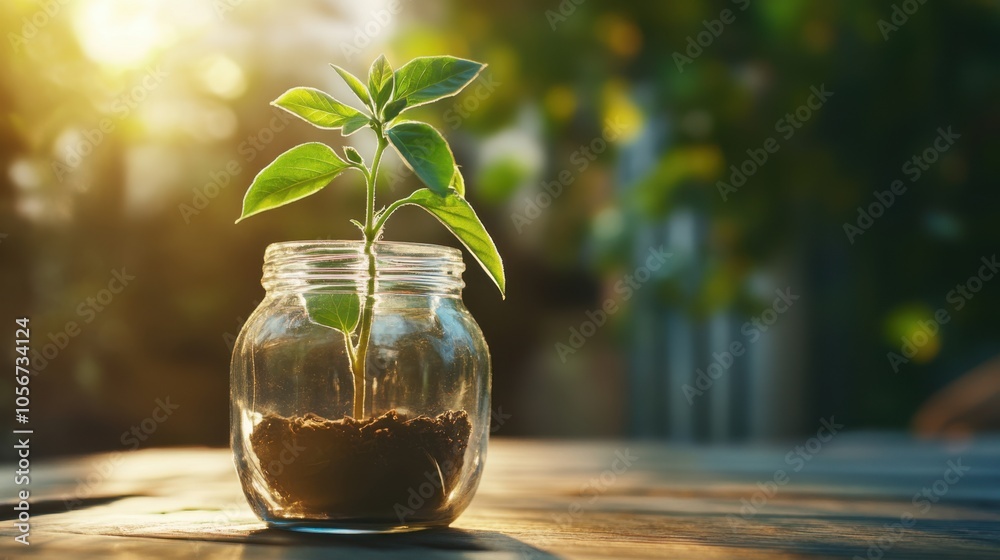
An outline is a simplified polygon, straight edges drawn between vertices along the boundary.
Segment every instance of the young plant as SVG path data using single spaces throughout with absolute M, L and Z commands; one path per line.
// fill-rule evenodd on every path
M 364 176 L 367 191 L 365 223 L 351 220 L 362 232 L 368 271 L 363 298 L 353 293 L 312 293 L 305 295 L 305 306 L 311 321 L 338 331 L 343 336 L 354 381 L 355 396 L 352 415 L 359 420 L 365 417 L 365 376 L 368 345 L 373 320 L 377 266 L 374 247 L 389 217 L 403 205 L 419 206 L 434 216 L 462 242 L 504 294 L 505 278 L 501 257 L 474 210 L 465 199 L 465 184 L 448 143 L 438 131 L 427 123 L 399 119 L 406 110 L 456 95 L 477 77 L 486 65 L 449 56 L 415 58 L 394 72 L 384 56 L 377 58 L 369 70 L 367 85 L 342 67 L 331 65 L 365 106 L 362 112 L 319 90 L 305 87 L 292 88 L 271 103 L 322 129 L 338 130 L 347 137 L 366 127 L 376 135 L 377 144 L 370 167 L 354 147 L 345 146 L 343 158 L 325 144 L 313 142 L 297 146 L 279 156 L 256 176 L 245 195 L 240 221 L 254 215 L 304 198 L 321 190 L 343 171 L 356 170 Z M 376 211 L 376 184 L 384 151 L 391 146 L 426 186 Z

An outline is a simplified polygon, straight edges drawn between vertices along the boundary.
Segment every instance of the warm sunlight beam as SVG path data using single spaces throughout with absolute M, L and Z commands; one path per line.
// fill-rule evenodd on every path
M 94 61 L 112 68 L 126 69 L 140 67 L 154 55 L 155 51 L 173 38 L 175 31 L 165 18 L 164 2 L 160 0 L 89 0 L 80 4 L 74 16 L 74 29 L 84 53 Z

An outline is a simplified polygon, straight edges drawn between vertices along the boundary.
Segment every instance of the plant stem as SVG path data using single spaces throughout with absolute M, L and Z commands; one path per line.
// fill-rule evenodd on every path
M 407 202 L 407 199 L 399 199 L 391 204 L 381 212 L 375 225 L 375 231 L 380 233 L 385 223 L 393 212 Z
M 375 188 L 382 155 L 388 144 L 382 132 L 381 126 L 374 127 L 378 140 L 378 144 L 371 168 L 366 175 L 367 197 L 364 248 L 368 263 L 368 278 L 363 309 L 361 315 L 358 342 L 354 350 L 354 359 L 352 365 L 355 395 L 354 402 L 354 417 L 359 420 L 365 417 L 366 368 L 368 347 L 371 333 L 375 301 L 376 269 L 376 259 L 374 251 L 374 245 L 380 233 L 381 227 L 375 228 Z

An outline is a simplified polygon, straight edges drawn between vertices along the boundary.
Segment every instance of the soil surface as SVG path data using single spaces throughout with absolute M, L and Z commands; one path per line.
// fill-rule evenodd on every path
M 438 519 L 447 514 L 448 504 L 447 496 L 459 481 L 471 431 L 471 424 L 466 411 L 448 411 L 433 418 L 426 416 L 409 418 L 393 409 L 378 417 L 360 421 L 350 417 L 332 420 L 312 414 L 296 417 L 265 416 L 250 436 L 251 445 L 260 462 L 266 480 L 288 515 L 316 518 L 370 521 L 412 522 Z

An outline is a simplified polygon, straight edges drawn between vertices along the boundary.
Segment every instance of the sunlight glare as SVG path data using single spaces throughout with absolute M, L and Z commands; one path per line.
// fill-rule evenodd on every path
M 74 30 L 86 55 L 96 62 L 112 67 L 125 69 L 138 67 L 149 60 L 157 48 L 162 46 L 172 38 L 174 31 L 170 25 L 162 23 L 164 3 L 160 0 L 89 0 L 80 4 L 74 19 Z
M 206 89 L 217 96 L 227 99 L 235 99 L 245 92 L 247 84 L 243 69 L 232 59 L 223 55 L 213 55 L 203 60 L 200 66 L 200 77 Z

